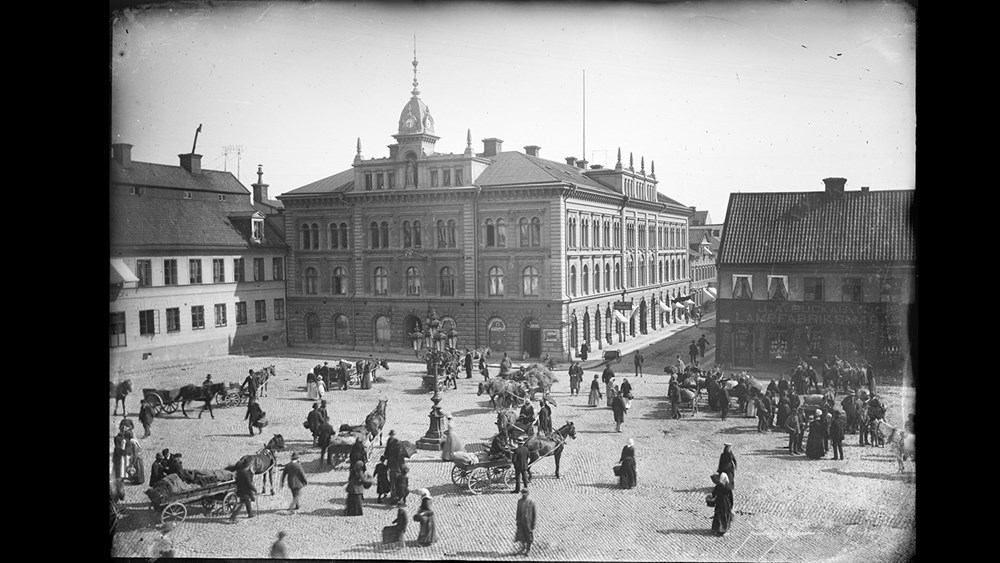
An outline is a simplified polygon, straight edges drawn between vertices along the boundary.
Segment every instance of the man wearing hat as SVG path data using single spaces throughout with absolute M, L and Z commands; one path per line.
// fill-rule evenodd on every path
M 466 379 L 472 379 L 473 359 L 472 353 L 467 347 L 466 352 L 464 359 L 464 366 L 466 374 Z
M 165 459 L 162 452 L 156 452 L 155 461 L 151 464 L 150 471 L 150 478 L 149 483 L 150 487 L 154 487 L 157 483 L 165 477 L 166 471 Z
M 212 387 L 213 383 L 211 378 L 211 374 L 208 374 L 202 385 L 202 388 L 204 403 L 198 417 L 200 419 L 206 409 L 210 414 L 212 419 L 214 419 L 214 414 L 212 410 L 212 398 L 213 400 Z
M 328 362 L 324 362 L 321 368 L 319 374 L 322 379 L 324 385 L 327 389 L 331 389 L 330 373 L 330 369 L 328 365 Z
M 248 374 L 244 381 L 241 385 L 241 390 L 246 387 L 250 400 L 256 400 L 257 392 L 257 381 L 255 377 L 252 369 L 250 369 Z
M 155 419 L 155 415 L 153 407 L 143 399 L 140 402 L 140 408 L 138 418 L 144 429 L 144 434 L 143 438 L 148 438 L 151 434 L 151 427 Z
M 300 493 L 302 488 L 307 485 L 306 477 L 298 460 L 300 455 L 296 452 L 291 453 L 291 462 L 284 466 L 279 484 L 279 488 L 283 488 L 286 478 L 292 494 L 292 501 L 288 509 L 289 511 L 293 511 L 300 509 Z
M 528 556 L 533 540 L 533 532 L 535 527 L 536 517 L 536 506 L 532 499 L 529 498 L 528 488 L 526 486 L 521 492 L 522 495 L 517 504 L 516 519 L 516 531 L 515 540 L 523 545 L 518 552 Z
M 318 444 L 320 448 L 320 463 L 324 458 L 324 453 L 325 455 L 327 465 L 333 465 L 332 458 L 334 453 L 331 444 L 332 438 L 336 432 L 335 430 L 328 420 L 324 420 L 320 426 L 318 434 Z
M 830 440 L 832 441 L 833 453 L 833 460 L 844 460 L 843 442 L 846 432 L 846 422 L 841 414 L 840 408 L 833 411 L 833 418 L 830 425 Z
M 801 431 L 801 424 L 799 414 L 800 408 L 799 410 L 793 411 L 787 416 L 785 423 L 785 427 L 789 434 L 788 450 L 791 455 L 796 455 L 802 452 L 799 443 L 798 438 Z
M 859 446 L 865 446 L 870 445 L 869 439 L 869 397 L 867 389 L 860 389 L 859 394 L 860 400 L 857 405 L 856 412 L 859 428 Z
M 528 476 L 529 452 L 526 446 L 526 440 L 523 435 L 519 440 L 519 445 L 515 450 L 513 456 L 513 465 L 515 472 L 515 489 L 512 493 L 518 493 L 521 489 L 521 484 L 523 481 L 525 489 L 529 483 Z
M 385 445 L 384 454 L 387 460 L 388 477 L 390 485 L 390 499 L 396 499 L 395 490 L 396 492 L 396 479 L 399 473 L 401 456 L 400 444 L 394 429 L 389 429 L 388 438 Z

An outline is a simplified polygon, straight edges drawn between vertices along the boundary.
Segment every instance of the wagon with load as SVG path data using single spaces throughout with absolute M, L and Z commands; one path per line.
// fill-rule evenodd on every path
M 145 492 L 154 510 L 160 513 L 161 524 L 184 522 L 188 514 L 188 505 L 198 503 L 206 515 L 215 516 L 230 515 L 237 509 L 239 502 L 236 492 L 235 473 L 224 470 L 202 471 L 181 470 L 181 472 L 168 475 Z

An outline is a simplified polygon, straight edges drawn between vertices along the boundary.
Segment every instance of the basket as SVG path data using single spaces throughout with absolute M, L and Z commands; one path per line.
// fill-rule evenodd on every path
M 385 526 L 382 531 L 382 544 L 390 544 L 395 543 L 399 541 L 399 536 L 398 529 L 394 526 Z
M 621 476 L 622 465 L 620 464 L 616 464 L 613 468 L 614 475 L 617 477 Z
M 706 496 L 706 503 L 708 507 L 715 507 L 716 503 L 716 497 L 710 494 Z

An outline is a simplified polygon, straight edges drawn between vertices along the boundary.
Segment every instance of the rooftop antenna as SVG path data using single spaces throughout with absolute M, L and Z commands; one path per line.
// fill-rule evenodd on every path
M 586 93 L 585 89 L 586 85 L 585 73 L 585 69 L 583 69 L 583 120 L 582 135 L 583 149 L 581 155 L 582 159 L 586 159 Z
M 239 178 L 240 168 L 241 155 L 244 148 L 243 145 L 226 145 L 224 149 L 223 153 L 226 158 L 224 160 L 224 172 L 227 168 L 228 159 L 229 155 L 235 153 L 237 156 L 238 167 L 237 170 L 237 179 Z
M 199 124 L 199 125 L 195 133 L 191 154 L 195 154 L 195 149 L 197 141 L 198 134 L 201 132 L 202 128 L 202 124 Z

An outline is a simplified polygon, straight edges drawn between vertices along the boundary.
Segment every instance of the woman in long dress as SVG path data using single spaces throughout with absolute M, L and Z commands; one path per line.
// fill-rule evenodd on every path
M 430 493 L 425 489 L 421 490 L 422 497 L 420 509 L 413 517 L 414 521 L 421 523 L 417 540 L 417 545 L 425 547 L 431 545 L 438 540 L 436 532 L 434 512 L 431 508 L 431 498 Z
M 715 498 L 714 513 L 712 524 L 712 531 L 720 536 L 724 535 L 728 530 L 732 522 L 733 494 L 726 472 L 712 475 L 712 481 L 716 484 L 711 495 Z
M 608 380 L 606 387 L 606 392 L 607 406 L 612 406 L 612 401 L 615 396 L 617 392 L 617 387 L 615 384 L 615 378 L 613 377 Z
M 441 458 L 445 461 L 451 461 L 453 452 L 464 451 L 464 446 L 455 433 L 451 415 L 447 415 L 447 426 L 444 432 L 444 441 L 442 444 Z
M 720 456 L 717 469 L 717 473 L 723 473 L 727 474 L 729 485 L 732 490 L 735 486 L 735 472 L 737 468 L 737 462 L 734 454 L 731 449 L 732 444 L 728 443 L 724 443 L 724 449 Z
M 351 468 L 348 483 L 346 487 L 347 495 L 347 499 L 345 511 L 345 516 L 360 516 L 363 512 L 362 505 L 364 486 L 364 463 L 359 460 L 354 462 Z
M 805 454 L 811 459 L 820 459 L 826 454 L 823 446 L 823 437 L 824 431 L 822 419 L 822 412 L 817 409 L 809 424 L 809 435 L 807 441 Z
M 630 438 L 625 446 L 623 447 L 620 459 L 621 468 L 619 478 L 619 484 L 621 488 L 626 489 L 634 488 L 637 484 L 637 480 L 634 441 Z
M 365 362 L 363 369 L 359 387 L 362 389 L 371 389 L 372 383 L 372 363 L 374 363 L 370 360 Z
M 591 384 L 590 391 L 588 399 L 588 406 L 597 406 L 599 399 L 601 395 L 600 390 L 600 383 L 598 380 L 598 376 L 596 373 Z
M 314 372 L 310 371 L 306 376 L 307 388 L 307 396 L 309 400 L 314 400 L 319 398 L 317 382 L 317 377 Z

